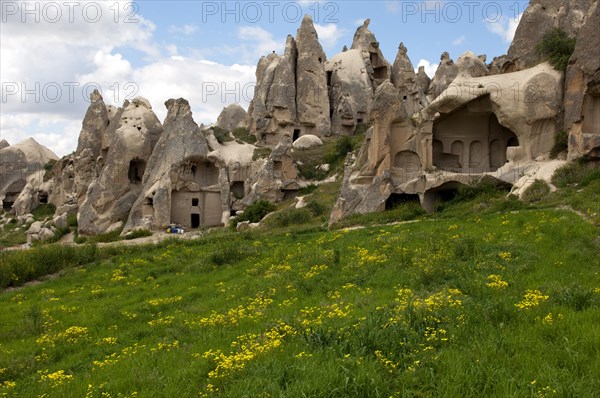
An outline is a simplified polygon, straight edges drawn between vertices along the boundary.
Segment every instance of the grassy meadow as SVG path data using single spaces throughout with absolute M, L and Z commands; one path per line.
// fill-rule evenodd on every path
M 280 215 L 272 217 L 269 228 L 237 233 L 228 228 L 211 232 L 195 240 L 168 240 L 156 245 L 99 247 L 92 244 L 75 246 L 39 245 L 28 251 L 0 252 L 0 397 L 15 397 L 484 397 L 600 397 L 600 203 L 600 173 L 574 165 L 557 174 L 559 190 L 527 203 L 506 196 L 506 192 L 486 186 L 467 187 L 429 216 L 408 203 L 379 214 L 352 217 L 331 230 L 326 230 L 327 212 L 335 198 L 336 185 L 314 188 L 309 197 L 316 205 L 296 211 L 280 206 Z M 50 274 L 54 275 L 23 286 L 26 281 Z

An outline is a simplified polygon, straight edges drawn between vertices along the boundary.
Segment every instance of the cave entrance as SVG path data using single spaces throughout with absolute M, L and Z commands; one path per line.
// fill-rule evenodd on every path
M 244 197 L 245 193 L 245 183 L 242 181 L 237 181 L 232 184 L 230 189 L 232 194 L 235 199 L 240 199 Z
M 191 214 L 191 228 L 195 229 L 200 227 L 200 214 Z
M 134 159 L 130 161 L 128 173 L 128 178 L 131 184 L 141 184 L 143 175 L 145 171 L 146 162 L 140 159 Z
M 462 173 L 478 173 L 495 171 L 507 162 L 507 147 L 512 146 L 518 146 L 519 144 L 516 134 L 508 128 L 499 123 L 498 119 L 492 111 L 489 96 L 484 96 L 468 103 L 464 106 L 440 117 L 433 124 L 433 164 L 439 169 Z
M 446 203 L 450 202 L 457 196 L 460 186 L 465 185 L 458 182 L 447 182 L 438 187 L 429 190 L 425 192 L 423 199 L 422 206 L 428 213 L 432 213 L 441 207 Z
M 152 216 L 154 212 L 153 205 L 153 198 L 146 198 L 143 200 L 142 211 L 142 215 L 145 216 Z
M 47 204 L 48 202 L 48 193 L 46 192 L 40 192 L 39 195 L 39 203 L 42 204 Z
M 7 193 L 3 201 L 3 210 L 7 212 L 10 212 L 15 201 L 18 196 L 19 196 L 19 192 L 11 192 Z
M 301 134 L 301 130 L 299 129 L 294 129 L 293 132 L 293 141 L 296 141 L 299 137 L 300 139 Z
M 393 193 L 387 198 L 385 205 L 385 210 L 392 210 L 404 204 L 409 203 L 414 203 L 420 205 L 420 200 L 419 195 L 415 194 L 399 194 Z
M 584 99 L 582 113 L 582 132 L 585 134 L 600 134 L 600 96 L 595 96 L 587 94 Z

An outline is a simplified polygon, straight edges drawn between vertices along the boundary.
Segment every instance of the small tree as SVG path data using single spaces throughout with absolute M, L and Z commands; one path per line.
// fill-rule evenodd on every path
M 555 28 L 544 35 L 542 39 L 536 47 L 537 53 L 546 58 L 553 65 L 556 70 L 565 71 L 568 65 L 569 60 L 575 48 L 576 40 L 575 38 L 570 38 L 565 31 L 559 28 Z

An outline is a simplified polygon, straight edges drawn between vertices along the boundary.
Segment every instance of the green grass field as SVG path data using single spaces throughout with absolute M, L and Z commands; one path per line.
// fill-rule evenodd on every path
M 20 397 L 174 397 L 217 395 L 234 397 L 487 396 L 596 396 L 600 388 L 600 268 L 596 228 L 572 212 L 556 210 L 525 210 L 512 213 L 471 216 L 458 222 L 452 219 L 426 220 L 409 224 L 327 232 L 316 228 L 300 229 L 283 234 L 267 233 L 237 234 L 225 230 L 196 241 L 170 241 L 153 248 L 135 249 L 88 266 L 67 269 L 59 278 L 1 294 L 0 395 Z
M 410 203 L 383 213 L 352 217 L 338 226 L 368 225 L 354 229 L 326 229 L 327 211 L 335 200 L 336 184 L 310 189 L 308 200 L 317 203 L 308 210 L 281 209 L 268 228 L 238 234 L 227 227 L 194 240 L 169 240 L 153 246 L 114 247 L 41 245 L 30 250 L 0 253 L 0 287 L 15 286 L 0 292 L 0 397 L 399 397 L 597 397 L 600 390 L 600 208 L 600 173 L 575 163 L 557 174 L 558 191 L 527 204 L 506 196 L 506 192 L 486 185 L 466 187 L 450 202 L 439 204 L 434 214 L 425 215 Z M 50 274 L 55 275 L 21 287 L 24 282 Z M 376 225 L 407 220 L 411 222 L 392 225 Z

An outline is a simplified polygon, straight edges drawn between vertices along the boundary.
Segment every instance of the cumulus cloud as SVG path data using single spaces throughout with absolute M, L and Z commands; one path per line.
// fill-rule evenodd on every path
M 327 49 L 332 49 L 338 42 L 340 38 L 342 38 L 345 33 L 344 29 L 340 29 L 337 24 L 323 24 L 325 25 L 318 24 L 314 24 L 316 30 L 319 38 L 320 43 Z
M 497 21 L 489 22 L 491 21 L 486 22 L 487 27 L 489 31 L 497 35 L 502 38 L 504 42 L 508 43 L 512 42 L 522 15 L 522 13 L 515 18 L 508 18 L 504 16 Z
M 157 43 L 154 37 L 155 26 L 153 22 L 126 9 L 131 2 L 88 2 L 95 7 L 101 7 L 102 18 L 92 23 L 89 18 L 81 18 L 81 8 L 86 6 L 87 2 L 77 2 L 73 22 L 68 20 L 68 10 L 63 10 L 63 19 L 53 22 L 31 18 L 22 23 L 20 14 L 3 16 L 0 65 L 2 72 L 2 96 L 0 122 L 1 136 L 13 144 L 30 136 L 62 156 L 75 150 L 83 116 L 89 104 L 89 95 L 94 88 L 100 88 L 106 104 L 120 105 L 126 100 L 138 95 L 147 97 L 161 121 L 167 114 L 163 103 L 170 98 L 184 97 L 189 100 L 197 122 L 214 122 L 224 106 L 237 101 L 246 107 L 253 94 L 255 65 L 258 56 L 283 49 L 283 43 L 262 28 L 248 27 L 239 29 L 240 47 L 230 48 L 246 65 L 226 65 L 209 61 L 205 57 L 212 52 L 214 56 L 229 49 L 190 51 L 184 56 L 179 54 L 178 48 L 172 43 Z M 197 28 L 191 24 L 172 28 L 172 33 L 193 33 Z M 134 64 L 131 58 L 133 54 L 141 54 Z M 114 12 L 119 7 L 118 20 Z M 32 7 L 39 2 L 28 2 Z
M 238 38 L 242 41 L 239 47 L 224 48 L 223 50 L 229 52 L 236 53 L 241 60 L 246 63 L 252 63 L 257 61 L 262 56 L 270 54 L 274 51 L 279 53 L 282 52 L 285 46 L 285 40 L 276 40 L 273 35 L 273 34 L 258 26 L 243 26 L 238 29 Z

